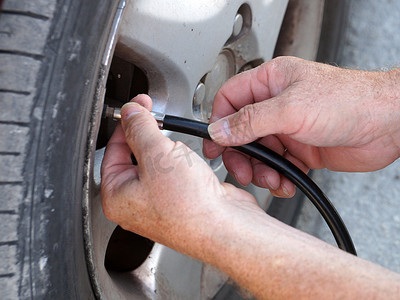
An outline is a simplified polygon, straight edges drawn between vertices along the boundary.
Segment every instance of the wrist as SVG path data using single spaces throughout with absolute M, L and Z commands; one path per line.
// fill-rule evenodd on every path
M 384 72 L 384 82 L 381 92 L 384 99 L 382 99 L 383 103 L 387 104 L 387 115 L 385 116 L 386 122 L 382 128 L 385 130 L 387 130 L 395 147 L 398 149 L 396 157 L 397 159 L 400 155 L 400 69 L 397 69 Z
M 396 69 L 388 71 L 382 72 L 383 76 L 384 83 L 385 95 L 387 97 L 390 99 L 399 101 L 400 99 L 400 69 Z M 400 107 L 400 102 L 399 105 Z
M 254 223 L 265 222 L 267 215 L 259 206 L 254 197 L 250 194 L 229 184 L 222 184 L 227 192 L 219 199 L 215 199 L 214 203 L 208 212 L 203 214 L 193 227 L 193 231 L 189 228 L 189 232 L 195 232 L 196 237 L 191 241 L 192 245 L 188 248 L 190 252 L 186 254 L 210 264 L 218 268 L 227 273 L 226 267 L 231 265 L 232 254 L 244 248 L 244 241 L 258 231 L 253 231 Z M 185 234 L 187 237 L 191 234 Z
M 217 217 L 219 221 L 218 225 L 213 227 L 212 233 L 205 249 L 204 255 L 201 259 L 206 262 L 217 267 L 244 287 L 247 287 L 245 274 L 248 264 L 253 265 L 259 262 L 257 257 L 264 254 L 259 249 L 265 249 L 273 244 L 271 238 L 274 234 L 272 218 L 265 213 L 258 205 L 241 205 L 237 203 L 232 203 L 232 205 Z

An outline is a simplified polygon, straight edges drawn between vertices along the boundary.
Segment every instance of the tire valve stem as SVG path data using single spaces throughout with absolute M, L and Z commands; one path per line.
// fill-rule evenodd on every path
M 102 114 L 102 118 L 111 118 L 114 120 L 120 120 L 121 118 L 121 109 L 119 108 L 113 107 L 107 106 L 109 105 L 104 105 Z
M 116 121 L 120 120 L 121 118 L 121 109 L 117 107 L 112 107 L 105 104 L 103 108 L 102 117 L 103 118 L 110 118 Z M 154 117 L 157 122 L 159 129 L 163 129 L 163 124 L 165 116 L 165 114 L 157 112 L 151 111 L 152 116 Z

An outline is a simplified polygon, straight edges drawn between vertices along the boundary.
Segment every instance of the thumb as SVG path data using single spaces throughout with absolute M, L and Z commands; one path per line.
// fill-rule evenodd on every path
M 137 103 L 130 102 L 121 107 L 121 113 L 122 127 L 124 131 L 127 144 L 128 144 L 138 162 L 144 162 L 144 156 L 155 154 L 154 152 L 160 153 L 171 141 L 163 135 L 159 129 L 156 121 L 149 111 Z
M 221 145 L 226 146 L 233 146 L 242 145 L 253 141 L 259 138 L 272 134 L 282 133 L 284 121 L 282 119 L 283 114 L 282 107 L 277 98 L 273 98 L 260 102 L 247 105 L 243 107 L 237 112 L 231 115 L 225 117 L 209 125 L 208 130 L 212 140 Z

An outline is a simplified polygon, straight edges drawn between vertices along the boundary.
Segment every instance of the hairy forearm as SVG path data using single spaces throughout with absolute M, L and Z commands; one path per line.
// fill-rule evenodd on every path
M 323 242 L 260 213 L 255 215 L 229 219 L 225 231 L 213 234 L 213 252 L 208 261 L 215 265 L 225 272 L 241 286 L 246 288 L 258 298 L 263 299 L 377 299 L 398 299 L 400 295 L 400 275 L 344 252 Z

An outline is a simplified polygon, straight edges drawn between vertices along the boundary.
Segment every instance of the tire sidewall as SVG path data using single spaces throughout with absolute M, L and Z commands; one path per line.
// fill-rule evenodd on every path
M 39 96 L 34 109 L 34 114 L 42 116 L 32 126 L 31 150 L 26 163 L 26 181 L 29 185 L 27 197 L 31 196 L 32 200 L 25 210 L 26 214 L 25 231 L 21 232 L 24 236 L 28 257 L 24 256 L 23 261 L 29 261 L 30 288 L 31 294 L 34 298 L 59 299 L 86 299 L 94 298 L 86 265 L 82 219 L 82 200 L 87 152 L 91 150 L 92 141 L 88 141 L 89 126 L 96 97 L 96 88 L 104 73 L 101 64 L 101 60 L 118 2 L 105 0 L 73 0 L 59 3 L 47 45 L 44 67 L 38 82 Z

